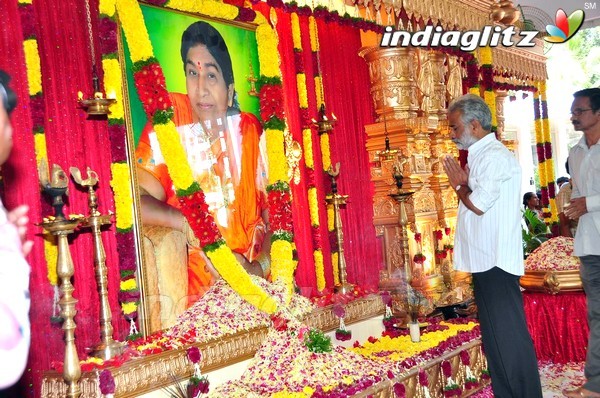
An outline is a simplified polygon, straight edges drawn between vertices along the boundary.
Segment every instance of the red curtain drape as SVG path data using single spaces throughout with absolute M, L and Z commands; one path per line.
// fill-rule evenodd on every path
M 338 119 L 338 123 L 331 135 L 331 151 L 332 163 L 341 162 L 340 175 L 338 181 L 339 193 L 350 195 L 347 206 L 341 213 L 344 230 L 344 245 L 349 281 L 368 288 L 376 288 L 378 284 L 379 270 L 383 268 L 383 257 L 378 249 L 373 219 L 373 185 L 370 178 L 370 168 L 366 144 L 365 125 L 374 123 L 374 110 L 370 92 L 370 85 L 367 64 L 358 54 L 361 47 L 360 31 L 354 27 L 341 25 L 318 18 L 318 24 L 320 47 L 320 57 L 325 99 L 328 110 L 334 112 Z
M 41 63 L 43 95 L 46 113 L 44 126 L 49 164 L 58 164 L 68 173 L 68 168 L 74 166 L 84 171 L 88 166 L 98 173 L 99 210 L 104 214 L 114 209 L 113 197 L 110 185 L 110 145 L 106 120 L 89 120 L 84 112 L 77 107 L 77 92 L 81 91 L 88 95 L 92 95 L 90 47 L 88 43 L 84 2 L 73 0 L 56 2 L 35 1 L 33 5 L 37 22 L 37 38 Z M 23 37 L 16 1 L 1 0 L 3 15 L 0 66 L 13 75 L 13 84 L 19 96 L 19 105 L 13 116 L 15 149 L 8 165 L 4 171 L 6 203 L 9 208 L 20 203 L 29 203 L 31 223 L 39 222 L 43 216 L 40 201 L 41 196 L 37 174 L 23 50 Z M 63 332 L 59 325 L 51 324 L 53 289 L 48 280 L 40 227 L 30 225 L 30 233 L 34 239 L 34 250 L 29 260 L 32 270 L 30 282 L 32 335 L 29 365 L 21 385 L 25 386 L 21 396 L 39 396 L 42 373 L 51 367 L 52 361 L 62 361 L 64 354 Z M 92 237 L 88 230 L 82 230 L 71 236 L 70 245 L 75 271 L 73 282 L 75 289 L 74 296 L 78 299 L 75 336 L 79 355 L 83 357 L 86 349 L 100 341 L 98 296 L 94 270 Z M 112 311 L 115 338 L 122 340 L 128 330 L 117 300 L 119 288 L 119 267 L 113 226 L 101 233 L 107 258 L 109 299 Z M 88 214 L 87 192 L 78 189 L 71 180 L 65 213 Z M 94 26 L 96 23 L 97 1 L 90 1 Z

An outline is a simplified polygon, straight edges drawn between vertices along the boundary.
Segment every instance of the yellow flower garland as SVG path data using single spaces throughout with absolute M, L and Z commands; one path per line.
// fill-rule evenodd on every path
M 268 176 L 269 183 L 273 184 L 279 181 L 287 181 L 288 177 L 288 172 L 287 159 L 284 152 L 284 134 L 282 130 L 268 129 L 266 130 L 267 150 L 267 156 L 269 165 Z
M 104 72 L 104 86 L 107 94 L 107 98 L 113 98 L 117 101 L 110 106 L 110 119 L 124 119 L 124 113 L 122 93 L 122 77 L 121 68 L 118 59 L 107 58 L 102 60 L 102 65 Z
M 302 50 L 301 33 L 299 23 L 299 18 L 297 14 L 298 13 L 292 13 L 291 16 L 291 22 L 292 34 L 293 46 L 295 50 L 299 50 L 300 51 Z
M 293 244 L 285 240 L 277 240 L 272 243 L 271 251 L 272 261 L 272 270 L 276 273 L 272 274 L 273 281 L 281 280 L 287 288 L 286 297 L 286 304 L 289 304 L 294 290 L 294 285 L 293 281 L 294 277 L 294 272 L 298 263 L 293 260 L 293 252 L 294 248 Z
M 133 225 L 133 208 L 130 178 L 130 170 L 127 164 L 123 163 L 113 163 L 111 166 L 111 171 L 112 177 L 110 184 L 114 192 L 114 196 L 116 220 L 116 228 L 121 231 L 129 230 Z
M 311 225 L 314 227 L 319 227 L 319 213 L 318 206 L 317 191 L 315 187 L 310 187 L 308 190 L 308 200 L 310 217 L 311 221 Z
M 316 52 L 320 50 L 320 47 L 318 39 L 318 30 L 314 16 L 311 15 L 309 18 L 309 33 L 310 37 L 311 51 Z
M 409 335 L 406 335 L 392 338 L 388 336 L 383 336 L 373 343 L 369 342 L 364 343 L 363 347 L 350 348 L 350 350 L 372 360 L 390 362 L 399 362 L 408 358 L 413 357 L 426 350 L 436 347 L 441 343 L 463 331 L 470 331 L 478 325 L 472 321 L 467 324 L 453 324 L 441 321 L 440 325 L 448 326 L 448 329 L 435 331 L 423 334 L 421 337 L 421 341 L 417 343 L 411 342 Z M 382 357 L 378 354 L 382 352 L 391 352 L 391 354 Z
M 304 129 L 302 133 L 303 133 L 303 142 L 304 158 L 306 167 L 310 169 L 314 169 L 314 163 L 312 145 L 312 131 L 309 129 Z
M 324 273 L 324 263 L 323 254 L 321 248 L 314 251 L 315 270 L 316 272 L 316 279 L 317 287 L 318 291 L 322 291 L 326 288 L 326 283 Z
M 99 11 L 101 15 L 105 15 L 109 17 L 113 16 L 116 10 L 116 0 L 100 0 L 99 3 Z
M 276 77 L 280 76 L 280 62 L 278 54 L 277 42 L 277 38 L 273 29 L 266 23 L 258 26 L 256 30 L 256 36 L 261 74 L 267 77 Z
M 329 134 L 325 133 L 320 135 L 321 148 L 322 154 L 323 170 L 327 171 L 331 167 L 330 148 Z
M 162 153 L 165 159 L 165 163 L 169 165 L 169 174 L 175 186 L 176 187 L 185 189 L 191 187 L 195 180 L 194 180 L 191 168 L 189 166 L 186 154 L 180 142 L 180 138 L 175 126 L 171 120 L 164 124 L 158 124 L 154 126 Z
M 305 109 L 309 108 L 308 107 L 308 99 L 307 95 L 306 76 L 304 73 L 299 73 L 296 75 L 297 81 L 297 89 L 299 97 L 299 107 Z
M 42 92 L 41 75 L 40 56 L 39 58 L 38 44 L 36 39 L 26 39 L 23 43 L 27 73 L 27 77 L 29 86 L 29 95 L 32 96 L 36 95 Z
M 153 56 L 153 50 L 147 30 L 145 26 L 141 9 L 136 0 L 116 0 L 116 7 L 123 30 L 125 34 L 129 49 L 132 63 L 147 60 Z
M 336 251 L 331 253 L 332 265 L 333 275 L 334 285 L 337 285 L 336 286 L 341 284 L 339 274 L 339 269 L 338 265 L 339 259 L 339 253 Z

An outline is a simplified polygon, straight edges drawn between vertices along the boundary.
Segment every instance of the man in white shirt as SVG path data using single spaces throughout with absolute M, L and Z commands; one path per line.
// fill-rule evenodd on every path
M 456 269 L 472 273 L 475 299 L 477 305 L 483 344 L 492 381 L 493 392 L 496 397 L 531 398 L 542 398 L 542 392 L 534 346 L 527 327 L 519 281 L 519 277 L 524 274 L 523 251 L 521 237 L 521 197 L 520 193 L 521 169 L 513 154 L 497 140 L 491 129 L 491 112 L 483 100 L 476 95 L 465 95 L 454 101 L 447 110 L 452 139 L 459 149 L 468 150 L 468 166 L 463 169 L 454 158 L 447 156 L 444 160 L 444 167 L 450 183 L 460 200 L 455 237 L 454 261 Z
M 28 206 L 20 206 L 11 211 L 7 212 L 0 199 L 0 390 L 11 386 L 19 380 L 25 368 L 27 361 L 30 341 L 29 312 L 29 277 L 30 269 L 24 257 L 31 251 L 32 242 L 26 240 L 27 225 L 29 221 L 27 214 Z M 0 166 L 8 159 L 12 148 L 12 127 L 10 122 L 9 115 L 16 105 L 16 97 L 13 91 L 8 87 L 9 77 L 5 72 L 0 71 Z
M 574 242 L 574 254 L 580 257 L 581 263 L 580 273 L 588 304 L 588 321 L 590 330 L 585 369 L 586 383 L 578 389 L 563 392 L 566 397 L 600 397 L 600 244 L 600 175 L 600 88 L 592 88 L 574 92 L 574 100 L 571 107 L 571 119 L 575 130 L 584 132 L 582 138 L 570 151 L 568 159 L 572 180 L 572 195 L 569 205 L 564 208 L 565 215 L 572 219 L 579 219 Z

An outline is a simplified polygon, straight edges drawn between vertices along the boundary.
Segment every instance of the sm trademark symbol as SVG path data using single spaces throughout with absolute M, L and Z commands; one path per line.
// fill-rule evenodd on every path
M 596 2 L 585 2 L 584 5 L 584 9 L 587 10 L 595 10 L 596 8 Z

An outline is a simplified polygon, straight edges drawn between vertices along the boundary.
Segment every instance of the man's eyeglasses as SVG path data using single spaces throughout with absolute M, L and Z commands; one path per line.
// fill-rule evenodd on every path
M 591 108 L 587 108 L 589 109 L 575 109 L 570 112 L 571 115 L 575 116 L 579 116 L 584 112 L 589 111 L 594 109 Z

